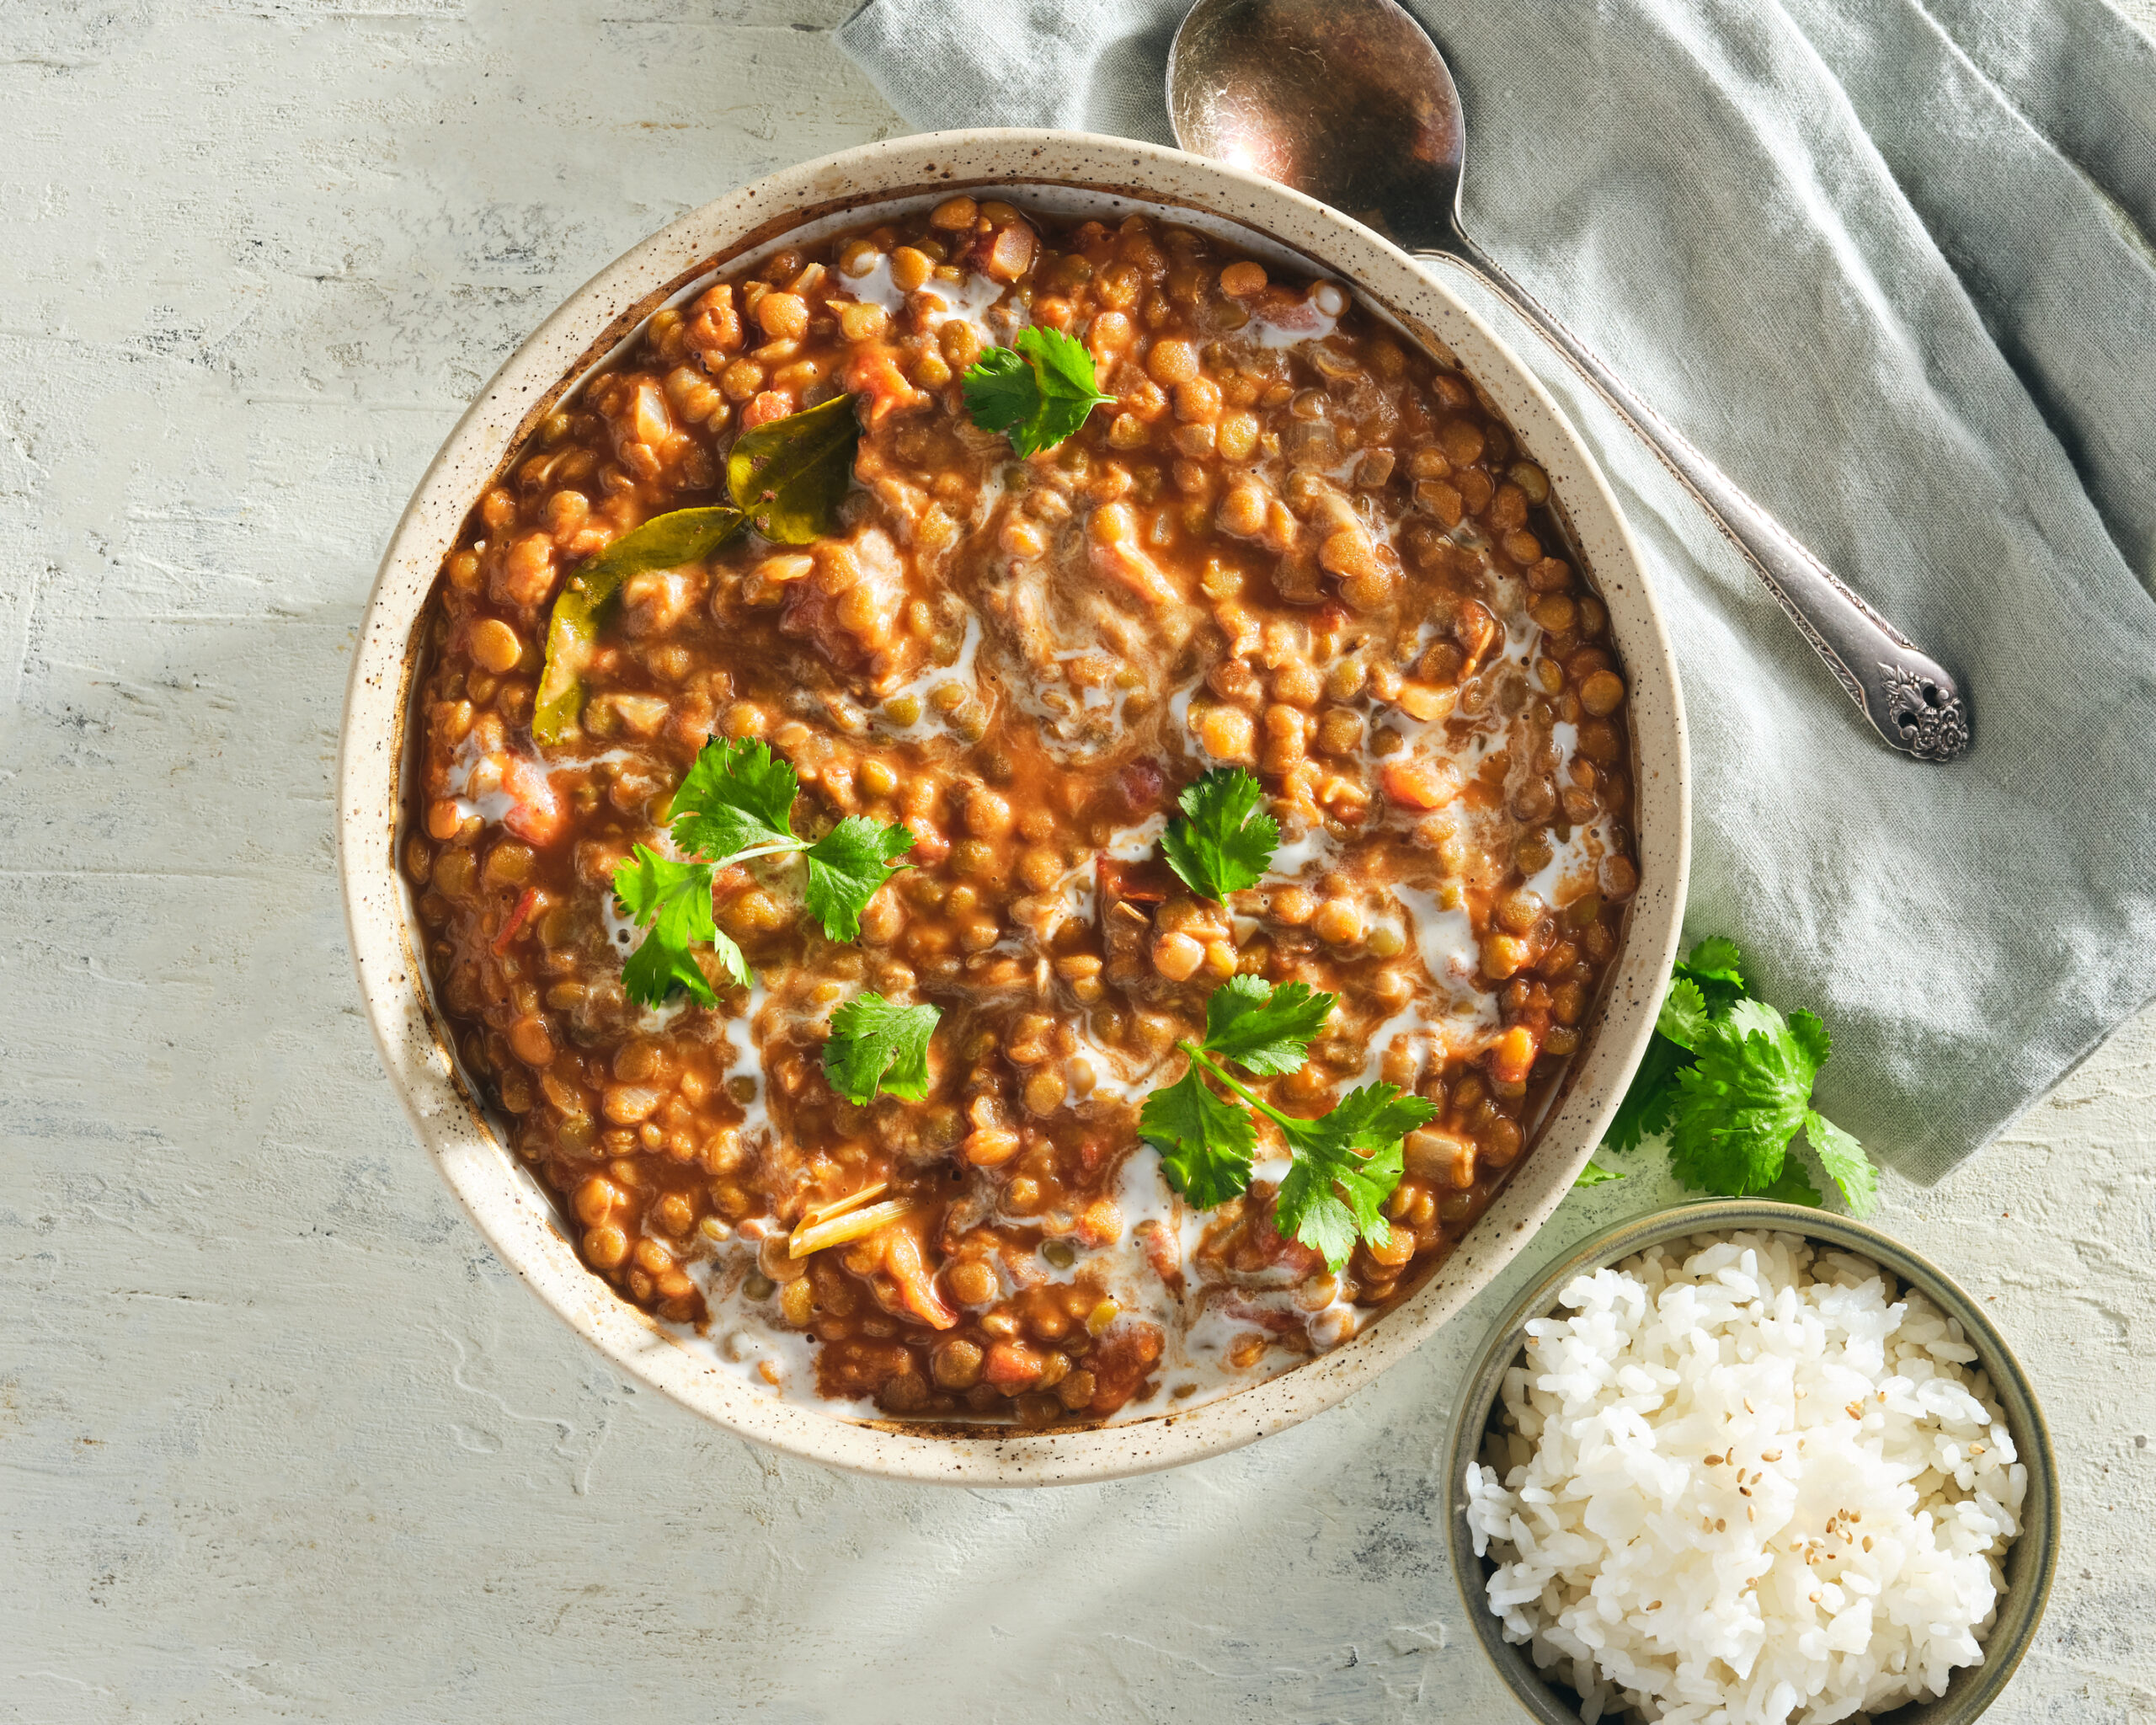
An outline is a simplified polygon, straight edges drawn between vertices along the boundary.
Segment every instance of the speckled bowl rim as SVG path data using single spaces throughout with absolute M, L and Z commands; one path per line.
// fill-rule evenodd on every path
M 1593 1147 L 1642 1051 L 1678 936 L 1689 853 L 1689 766 L 1682 703 L 1668 638 L 1617 501 L 1583 443 L 1531 373 L 1445 286 L 1362 225 L 1268 181 L 1171 149 L 1087 134 L 985 129 L 877 142 L 767 176 L 682 217 L 627 253 L 568 298 L 502 366 L 430 464 L 388 545 L 355 649 L 339 752 L 339 861 L 352 949 L 367 1018 L 413 1126 L 483 1234 L 548 1306 L 619 1367 L 729 1430 L 789 1454 L 886 1477 L 982 1486 L 1023 1486 L 1106 1479 L 1158 1469 L 1230 1450 L 1329 1407 L 1407 1353 L 1492 1278 L 1556 1207 Z M 1341 280 L 1412 332 L 1449 347 L 1494 400 L 1524 448 L 1545 468 L 1604 601 L 1631 683 L 1641 886 L 1593 1028 L 1533 1156 L 1454 1254 L 1415 1294 L 1350 1343 L 1294 1370 L 1188 1412 L 1081 1430 L 953 1438 L 837 1416 L 763 1396 L 694 1354 L 580 1264 L 545 1194 L 488 1127 L 438 1028 L 415 957 L 414 906 L 393 862 L 398 786 L 418 617 L 467 512 L 520 435 L 567 384 L 634 332 L 654 309 L 710 270 L 836 209 L 899 196 L 979 187 L 1079 188 L 1246 225 Z
M 2029 1477 L 2020 1532 L 2006 1557 L 2008 1591 L 1984 1647 L 1983 1664 L 1956 1670 L 1942 1696 L 1876 1716 L 1896 1725 L 1966 1725 L 1987 1710 L 2004 1690 L 2033 1642 L 2055 1578 L 2060 1541 L 2059 1480 L 2050 1431 L 2030 1383 L 2012 1349 L 1976 1300 L 1937 1266 L 1878 1229 L 1845 1216 L 1759 1199 L 1695 1202 L 1620 1224 L 1579 1246 L 1520 1296 L 1497 1324 L 1455 1406 L 1444 1463 L 1448 1499 L 1447 1539 L 1454 1575 L 1480 1644 L 1517 1700 L 1544 1725 L 1580 1725 L 1577 1708 L 1566 1705 L 1535 1669 L 1528 1649 L 1504 1641 L 1501 1621 L 1488 1609 L 1484 1587 L 1488 1560 L 1476 1556 L 1465 1509 L 1465 1467 L 1479 1454 L 1503 1377 L 1524 1346 L 1528 1322 L 1551 1313 L 1566 1284 L 1577 1274 L 1617 1263 L 1653 1246 L 1696 1235 L 1752 1229 L 1790 1233 L 1868 1258 L 1927 1295 L 1945 1315 L 1960 1322 L 1992 1385 Z

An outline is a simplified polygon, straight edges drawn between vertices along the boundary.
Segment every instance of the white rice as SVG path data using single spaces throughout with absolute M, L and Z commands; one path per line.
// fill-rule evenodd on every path
M 1528 1644 L 1538 1668 L 1578 1692 L 1585 1721 L 1625 1708 L 1673 1725 L 1817 1725 L 1940 1694 L 1954 1669 L 1977 1664 L 2005 1584 L 2001 1559 L 2018 1529 L 2027 1474 L 1962 1330 L 1913 1290 L 1901 1295 L 1872 1263 L 1787 1235 L 1741 1232 L 1673 1242 L 1566 1284 L 1563 1315 L 1531 1322 L 1524 1356 L 1502 1381 L 1502 1425 L 1465 1475 L 1475 1550 L 1495 1559 L 1486 1592 L 1508 1642 Z

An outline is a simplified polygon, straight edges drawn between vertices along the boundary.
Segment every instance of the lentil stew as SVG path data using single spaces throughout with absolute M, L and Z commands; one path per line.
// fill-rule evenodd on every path
M 426 934 L 425 959 L 465 1064 L 510 1122 L 514 1148 L 559 1197 L 587 1265 L 658 1318 L 709 1338 L 721 1359 L 778 1393 L 883 1417 L 1049 1425 L 1161 1412 L 1273 1375 L 1344 1340 L 1438 1264 L 1518 1163 L 1612 959 L 1635 888 L 1625 685 L 1600 602 L 1564 551 L 1544 478 L 1449 358 L 1412 350 L 1329 282 L 1288 281 L 1207 235 L 1139 216 L 1112 228 L 959 196 L 915 216 L 783 252 L 653 319 L 638 343 L 546 421 L 482 499 L 445 565 L 430 621 L 403 859 Z M 1438 1116 L 1408 1138 L 1386 1247 L 1361 1246 L 1339 1275 L 1272 1226 L 1277 1165 L 1230 1204 L 1194 1213 L 1168 1191 L 1134 1124 L 1146 1092 L 1176 1077 L 1211 989 L 1237 971 L 1331 991 L 1341 1003 L 1304 1070 L 1263 1087 L 1278 1107 L 1307 1114 L 1368 1078 L 1417 1091 Z M 762 739 L 799 775 L 796 828 L 811 836 L 856 813 L 911 830 L 910 866 L 869 901 L 857 944 L 825 937 L 780 858 L 720 869 L 713 912 L 757 974 L 750 989 L 713 972 L 720 1007 L 638 1007 L 620 981 L 633 936 L 609 889 L 615 865 L 659 836 L 673 789 L 710 736 Z M 798 548 L 743 534 L 698 563 L 632 576 L 589 660 L 578 725 L 544 747 L 529 729 L 550 610 L 574 568 L 651 516 L 718 500 L 734 438 L 841 393 L 853 397 L 862 432 L 837 532 Z M 1079 337 L 1113 401 L 1062 446 L 1027 459 L 967 418 L 959 375 L 1029 320 Z M 1194 897 L 1160 861 L 1157 841 L 1180 788 L 1222 764 L 1257 772 L 1285 838 L 1264 883 L 1220 905 Z M 839 1098 L 819 1064 L 833 1012 L 869 990 L 941 1007 L 924 1100 Z M 876 1231 L 797 1257 L 802 1227 L 873 1208 Z

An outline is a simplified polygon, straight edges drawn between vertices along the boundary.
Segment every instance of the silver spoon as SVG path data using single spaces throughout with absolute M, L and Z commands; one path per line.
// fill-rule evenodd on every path
M 1180 147 L 1262 174 L 1366 222 L 1420 259 L 1449 261 L 1477 276 L 1536 327 L 1649 444 L 1740 550 L 1877 733 L 1891 746 L 1920 761 L 1950 761 L 1970 742 L 1968 714 L 1954 679 L 1850 589 L 1626 386 L 1590 349 L 1474 243 L 1460 226 L 1459 201 L 1465 140 L 1459 94 L 1440 53 L 1415 19 L 1392 0 L 1199 0 L 1178 28 L 1168 61 L 1168 105 Z

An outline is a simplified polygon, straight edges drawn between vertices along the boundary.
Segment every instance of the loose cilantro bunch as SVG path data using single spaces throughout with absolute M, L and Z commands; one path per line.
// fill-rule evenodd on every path
M 880 1091 L 906 1101 L 925 1100 L 930 1083 L 926 1059 L 929 1041 L 942 1014 L 934 1005 L 899 1006 L 873 991 L 863 991 L 834 1013 L 823 1059 L 827 1078 L 835 1093 L 857 1105 L 866 1105 Z
M 857 940 L 861 911 L 915 841 L 904 825 L 883 826 L 853 814 L 813 844 L 792 833 L 790 814 L 800 785 L 795 770 L 760 741 L 714 739 L 705 745 L 669 804 L 668 819 L 675 846 L 691 861 L 674 862 L 639 844 L 613 874 L 614 892 L 627 913 L 649 932 L 623 966 L 624 986 L 638 1003 L 656 1007 L 679 988 L 708 1007 L 717 999 L 691 948 L 708 944 L 731 980 L 745 987 L 754 980 L 739 945 L 715 926 L 711 901 L 715 867 L 771 855 L 801 853 L 806 868 L 804 901 L 831 940 Z
M 1014 349 L 990 347 L 963 375 L 963 393 L 973 423 L 985 430 L 1006 432 L 1017 453 L 1030 457 L 1059 445 L 1079 430 L 1095 405 L 1113 403 L 1115 398 L 1100 392 L 1091 356 L 1079 342 L 1059 330 L 1030 325 L 1017 333 Z
M 1801 1163 L 1789 1153 L 1796 1132 L 1802 1130 L 1826 1172 L 1854 1213 L 1867 1214 L 1876 1203 L 1877 1173 L 1858 1140 L 1809 1106 L 1814 1078 L 1831 1051 L 1822 1021 L 1801 1009 L 1785 1017 L 1749 994 L 1737 947 L 1725 937 L 1705 939 L 1675 968 L 1649 1049 L 1611 1124 L 1604 1148 L 1628 1151 L 1650 1135 L 1668 1134 L 1673 1171 L 1687 1187 L 1732 1196 L 1756 1195 L 1817 1207 L 1823 1202 Z
M 1310 1119 L 1284 1114 L 1254 1093 L 1227 1070 L 1230 1063 L 1261 1077 L 1285 1076 L 1300 1069 L 1337 1001 L 1298 981 L 1273 986 L 1254 976 L 1239 974 L 1209 996 L 1203 1042 L 1177 1044 L 1190 1062 L 1183 1078 L 1149 1095 L 1140 1113 L 1139 1135 L 1157 1149 L 1168 1182 L 1196 1208 L 1210 1208 L 1247 1190 L 1257 1141 L 1256 1111 L 1278 1130 L 1293 1160 L 1278 1194 L 1275 1225 L 1279 1232 L 1319 1252 L 1336 1274 L 1345 1267 L 1358 1238 L 1381 1247 L 1390 1236 L 1381 1208 L 1401 1179 L 1404 1135 L 1435 1117 L 1433 1104 L 1383 1083 L 1358 1087 L 1327 1114 Z M 1246 1107 L 1224 1098 L 1206 1081 L 1209 1078 Z
M 1266 873 L 1280 837 L 1278 822 L 1262 811 L 1265 796 L 1260 782 L 1242 768 L 1210 770 L 1182 792 L 1178 802 L 1183 815 L 1171 823 L 1161 838 L 1161 852 L 1176 873 L 1198 896 L 1223 903 L 1229 893 L 1255 886 Z

